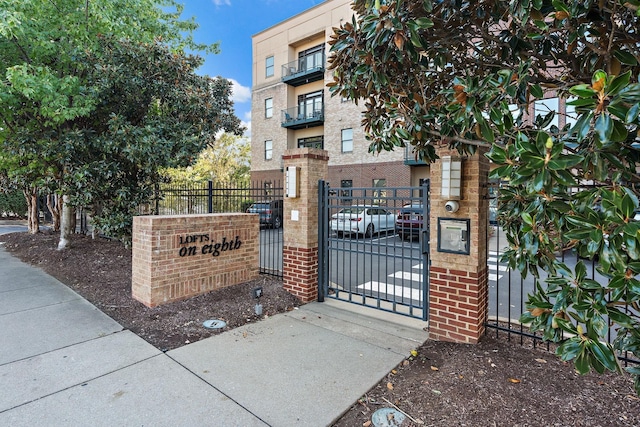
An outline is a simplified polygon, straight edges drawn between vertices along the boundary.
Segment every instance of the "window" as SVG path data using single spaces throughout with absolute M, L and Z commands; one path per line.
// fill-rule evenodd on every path
M 341 180 L 341 184 L 340 197 L 346 202 L 351 202 L 352 198 L 352 192 L 351 188 L 353 187 L 353 183 L 352 180 Z
M 341 139 L 342 141 L 342 152 L 345 153 L 352 152 L 353 150 L 353 131 L 350 127 L 349 129 L 344 129 L 341 131 L 342 135 Z
M 274 61 L 274 57 L 272 56 L 268 56 L 270 57 L 267 57 L 265 62 L 266 64 L 266 77 L 270 77 L 274 76 L 274 68 L 275 70 Z
M 315 137 L 311 137 L 298 139 L 298 148 L 316 148 L 323 149 L 323 136 L 313 136 Z
M 273 194 L 273 183 L 270 181 L 265 181 L 263 185 L 264 185 L 264 194 L 268 196 Z
M 272 98 L 268 98 L 266 99 L 265 100 L 265 118 L 269 118 L 273 117 L 273 100 Z
M 373 179 L 373 185 L 374 189 L 373 194 L 374 199 L 373 203 L 379 204 L 385 202 L 382 199 L 386 197 L 386 191 L 378 188 L 382 188 L 386 187 L 386 179 Z
M 419 181 L 420 190 L 419 191 L 419 196 L 422 197 L 423 197 L 423 189 L 430 184 L 430 180 L 425 178 L 420 178 Z
M 323 94 L 324 93 L 321 91 L 311 93 L 307 94 L 298 96 L 298 119 L 306 119 L 316 117 L 321 118 L 323 110 L 322 106 L 323 102 Z
M 266 140 L 265 143 L 265 160 L 271 160 L 273 157 L 273 151 L 272 140 Z
M 322 44 L 312 48 L 299 52 L 298 57 L 298 71 L 310 71 L 316 69 L 320 69 L 324 67 L 324 44 Z

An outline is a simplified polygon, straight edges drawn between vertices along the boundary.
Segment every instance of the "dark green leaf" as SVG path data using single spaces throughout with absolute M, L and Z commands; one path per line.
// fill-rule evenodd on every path
M 604 143 L 610 142 L 609 141 L 613 131 L 613 125 L 611 117 L 607 114 L 600 114 L 595 123 L 595 129 L 601 142 Z
M 584 348 L 581 348 L 580 354 L 576 357 L 575 364 L 576 369 L 579 374 L 583 375 L 587 374 L 590 370 L 590 360 L 589 356 L 587 352 Z
M 544 94 L 544 93 L 540 85 L 535 84 L 530 86 L 530 90 L 532 95 L 537 98 L 543 98 Z
M 613 54 L 621 63 L 634 66 L 638 65 L 638 62 L 636 58 L 632 53 L 618 49 L 614 50 Z
M 626 73 L 616 76 L 607 86 L 606 94 L 610 96 L 617 94 L 620 90 L 628 85 L 630 80 L 631 75 L 631 71 L 627 71 Z M 615 51 L 614 53 L 615 56 Z M 625 61 L 620 61 L 623 62 Z
M 426 29 L 430 28 L 434 25 L 432 20 L 426 17 L 422 17 L 415 20 L 415 22 L 419 28 Z

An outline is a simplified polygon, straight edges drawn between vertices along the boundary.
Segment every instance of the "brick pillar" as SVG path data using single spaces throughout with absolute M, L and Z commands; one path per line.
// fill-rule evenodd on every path
M 304 302 L 310 302 L 317 299 L 318 289 L 318 180 L 328 178 L 328 153 L 324 150 L 308 148 L 287 150 L 283 156 L 285 171 L 287 167 L 294 166 L 298 168 L 299 180 L 299 192 L 298 197 L 294 198 L 285 197 L 284 203 L 283 260 L 284 288 Z
M 430 252 L 431 256 L 429 302 L 429 335 L 431 339 L 464 343 L 477 343 L 484 334 L 488 310 L 487 230 L 488 222 L 488 208 L 487 189 L 489 162 L 484 155 L 487 149 L 479 149 L 475 155 L 462 160 L 462 197 L 459 201 L 460 209 L 454 213 L 445 211 L 446 200 L 441 195 L 442 178 L 441 171 L 441 162 L 437 161 L 431 165 L 431 201 Z M 438 217 L 461 219 L 469 219 L 470 254 L 466 255 L 438 252 Z M 442 149 L 437 152 L 440 157 L 448 155 L 454 157 L 459 156 L 458 151 Z

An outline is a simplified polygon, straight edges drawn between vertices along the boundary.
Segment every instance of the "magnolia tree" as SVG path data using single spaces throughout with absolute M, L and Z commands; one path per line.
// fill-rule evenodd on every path
M 0 0 L 0 143 L 2 147 L 0 170 L 12 184 L 34 197 L 44 188 L 64 196 L 65 206 L 90 205 L 97 226 L 106 234 L 128 240 L 134 208 L 147 196 L 160 168 L 188 165 L 216 134 L 223 130 L 240 134 L 240 122 L 233 113 L 230 84 L 227 80 L 195 75 L 202 59 L 184 53 L 185 49 L 215 52 L 218 46 L 197 45 L 190 36 L 196 25 L 192 20 L 180 20 L 181 7 L 174 0 L 59 0 L 46 2 L 35 0 Z M 64 209 L 60 248 L 64 247 L 71 223 L 71 209 Z M 37 216 L 32 223 L 32 231 L 37 231 Z
M 622 371 L 618 358 L 622 353 L 640 358 L 640 223 L 633 219 L 638 208 L 640 144 L 640 2 L 636 0 L 608 1 L 560 1 L 526 0 L 506 1 L 354 0 L 354 19 L 333 30 L 330 62 L 335 76 L 330 91 L 364 103 L 364 127 L 373 152 L 411 145 L 417 157 L 430 162 L 437 158 L 435 146 L 446 145 L 470 156 L 482 146 L 495 166 L 490 176 L 506 183 L 501 193 L 499 218 L 510 245 L 503 258 L 525 276 L 532 275 L 537 283 L 520 320 L 547 339 L 560 343 L 557 352 L 563 360 L 574 360 L 578 372 Z M 532 103 L 547 97 L 562 97 L 577 116 L 561 128 L 554 124 L 555 108 L 527 119 Z M 582 260 L 570 268 L 558 255 L 572 249 L 582 258 L 593 259 L 604 281 L 590 279 Z M 640 366 L 632 365 L 626 369 L 635 377 L 636 391 L 640 392 Z M 606 340 L 612 328 L 617 337 L 612 345 Z M 549 275 L 542 281 L 541 270 Z

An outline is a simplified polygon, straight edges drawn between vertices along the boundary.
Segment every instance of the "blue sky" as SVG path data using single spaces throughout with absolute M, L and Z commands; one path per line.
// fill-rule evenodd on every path
M 205 64 L 199 69 L 199 73 L 213 76 L 221 76 L 234 81 L 234 97 L 236 114 L 250 129 L 252 48 L 251 36 L 305 10 L 323 2 L 323 0 L 179 0 L 184 6 L 183 18 L 194 17 L 199 26 L 194 36 L 196 42 L 205 43 L 219 42 L 221 53 L 205 56 Z

